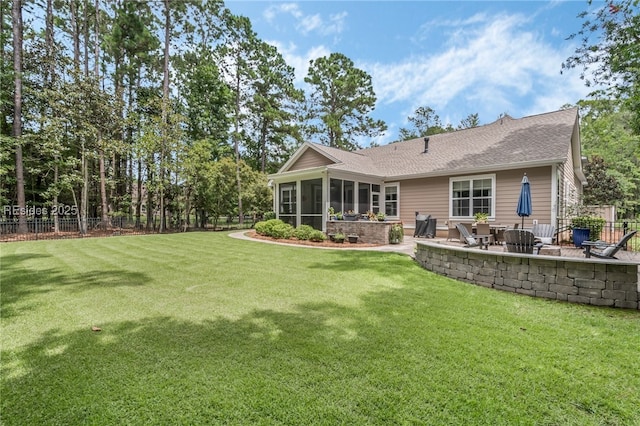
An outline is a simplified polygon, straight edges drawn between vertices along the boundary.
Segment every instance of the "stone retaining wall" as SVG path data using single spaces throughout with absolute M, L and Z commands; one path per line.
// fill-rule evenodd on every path
M 534 296 L 577 303 L 633 309 L 640 309 L 639 264 L 631 262 L 587 259 L 496 252 L 456 247 L 430 242 L 417 242 L 415 259 L 425 268 L 435 273 L 482 286 Z

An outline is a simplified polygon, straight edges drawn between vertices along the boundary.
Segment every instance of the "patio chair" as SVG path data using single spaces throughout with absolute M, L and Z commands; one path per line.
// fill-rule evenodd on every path
M 507 252 L 516 253 L 532 254 L 535 247 L 537 255 L 543 244 L 536 242 L 533 232 L 527 230 L 517 229 L 509 229 L 504 232 L 505 245 Z
M 494 236 L 491 232 L 490 224 L 488 223 L 477 223 L 476 226 L 476 232 L 474 236 L 477 238 L 481 238 L 479 237 L 485 238 L 489 241 L 490 245 L 494 243 Z
M 448 225 L 448 232 L 447 241 L 454 239 L 459 240 L 460 240 L 461 237 L 459 232 L 455 224 L 450 221 Z
M 587 251 L 590 247 L 590 255 L 600 258 L 607 259 L 618 259 L 614 256 L 620 249 L 626 247 L 627 242 L 638 232 L 634 230 L 626 234 L 615 244 L 607 244 L 606 242 L 602 241 L 589 242 L 585 241 L 583 243 L 591 243 L 585 245 L 589 247 L 585 251 L 585 256 L 587 253 Z
M 488 250 L 488 246 L 489 242 L 484 240 L 484 238 L 477 238 L 473 237 L 471 233 L 463 223 L 457 223 L 456 226 L 461 236 L 460 240 L 462 243 L 463 239 L 465 243 L 465 247 L 478 247 L 482 249 Z
M 555 233 L 555 226 L 551 224 L 537 224 L 533 226 L 532 231 L 534 234 L 536 240 L 538 240 L 544 244 L 553 244 Z

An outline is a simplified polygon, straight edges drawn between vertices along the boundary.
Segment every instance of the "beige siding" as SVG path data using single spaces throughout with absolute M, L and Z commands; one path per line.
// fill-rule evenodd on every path
M 549 166 L 522 170 L 518 170 L 499 172 L 496 175 L 496 218 L 495 223 L 500 224 L 510 224 L 521 223 L 522 219 L 516 214 L 516 210 L 521 187 L 521 183 L 524 173 L 527 173 L 530 184 L 532 200 L 532 215 L 524 220 L 524 226 L 528 227 L 532 226 L 532 221 L 536 220 L 540 223 L 551 223 L 553 215 L 551 210 L 552 208 L 552 168 Z
M 552 185 L 551 166 L 522 170 L 506 171 L 496 173 L 496 215 L 494 224 L 508 224 L 521 223 L 521 218 L 517 216 L 516 210 L 523 174 L 526 172 L 530 182 L 532 197 L 533 215 L 525 219 L 525 227 L 530 227 L 534 219 L 541 223 L 551 223 L 552 215 L 551 209 L 552 203 L 552 197 L 551 193 Z M 415 224 L 415 212 L 417 211 L 423 214 L 429 214 L 438 219 L 438 226 L 444 226 L 449 217 L 449 177 L 438 177 L 407 180 L 400 182 L 400 218 L 409 228 Z
M 449 181 L 448 177 L 438 177 L 434 178 L 426 178 L 401 181 L 400 186 L 400 218 L 405 225 L 411 226 L 415 225 L 415 211 L 420 212 L 420 214 L 429 214 L 433 217 L 438 219 L 438 225 L 443 225 L 448 218 L 448 195 Z
M 561 169 L 562 173 L 561 174 L 560 190 L 561 198 L 560 196 L 561 210 L 565 213 L 572 208 L 566 208 L 576 204 L 579 200 L 581 192 L 582 184 L 577 178 L 574 171 L 575 166 L 573 160 L 572 152 L 570 147 L 567 161 L 562 165 Z
M 334 162 L 322 155 L 316 151 L 312 149 L 307 149 L 300 157 L 296 162 L 289 167 L 288 171 L 300 170 L 328 165 Z

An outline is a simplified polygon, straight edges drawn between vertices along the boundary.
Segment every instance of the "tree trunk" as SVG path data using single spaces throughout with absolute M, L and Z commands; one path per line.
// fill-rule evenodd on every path
M 236 168 L 236 176 L 238 196 L 238 205 L 239 225 L 241 226 L 243 223 L 242 189 L 240 170 L 239 138 L 240 103 L 240 81 L 239 58 L 236 58 L 237 61 L 236 66 L 236 94 L 235 117 L 234 145 Z
M 26 209 L 26 204 L 24 182 L 23 156 L 22 147 L 22 53 L 23 35 L 22 4 L 22 0 L 14 0 L 12 6 L 13 44 L 14 76 L 14 105 L 13 136 L 15 140 L 16 179 L 17 185 L 16 189 L 18 210 L 18 233 L 23 234 L 28 232 Z
M 168 145 L 168 119 L 169 97 L 169 65 L 170 43 L 170 0 L 164 0 L 165 12 L 165 44 L 164 49 L 163 84 L 162 120 L 162 145 L 160 153 L 160 201 L 160 225 L 159 232 L 163 232 L 165 225 L 165 211 L 164 188 L 165 172 L 164 168 L 165 158 L 165 150 Z
M 106 178 L 104 154 L 104 150 L 101 148 L 99 148 L 99 167 L 100 183 L 101 205 L 101 227 L 106 230 L 110 225 L 109 221 L 107 196 L 106 189 Z M 101 145 L 101 135 L 99 131 L 98 142 Z
M 86 234 L 88 229 L 87 225 L 88 207 L 88 190 L 89 182 L 88 163 L 86 157 L 86 153 L 84 141 L 83 140 L 81 150 L 82 148 L 82 167 L 83 179 L 82 188 L 80 213 L 81 223 L 80 230 L 81 234 Z

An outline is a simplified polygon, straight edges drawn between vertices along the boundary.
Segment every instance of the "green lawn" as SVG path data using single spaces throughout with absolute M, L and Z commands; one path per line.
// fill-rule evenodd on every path
M 212 424 L 337 424 L 640 425 L 640 312 L 573 305 L 495 291 L 441 277 L 424 270 L 404 255 L 361 251 L 340 251 L 278 246 L 229 238 L 224 232 L 1 244 L 1 423 L 5 425 Z

